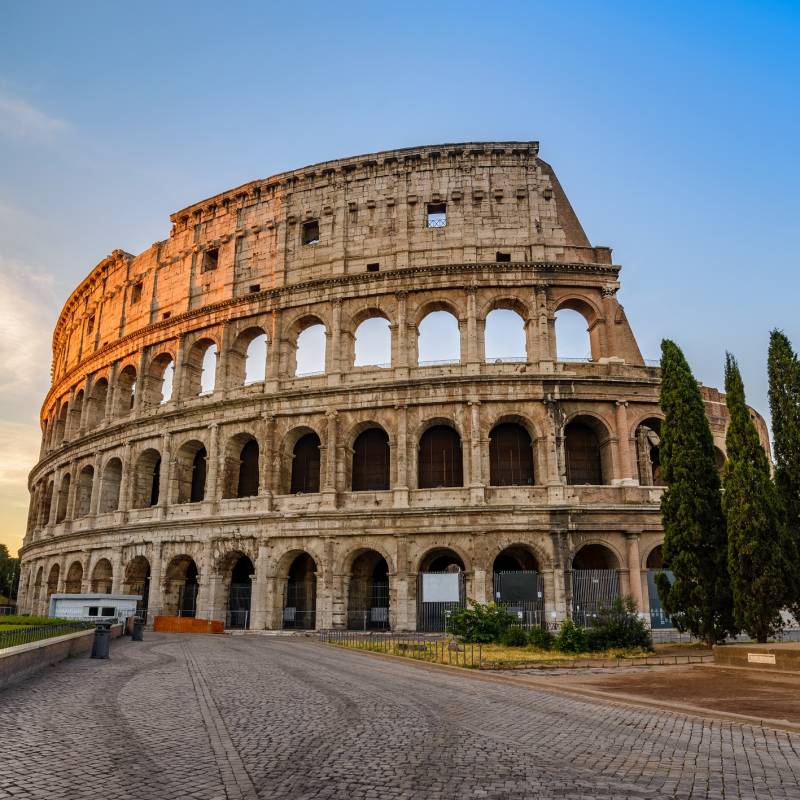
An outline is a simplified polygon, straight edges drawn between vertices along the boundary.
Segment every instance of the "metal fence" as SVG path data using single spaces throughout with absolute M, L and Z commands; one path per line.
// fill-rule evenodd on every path
M 532 570 L 521 570 L 517 571 L 502 571 L 493 573 L 493 590 L 495 602 L 505 608 L 508 614 L 514 618 L 516 623 L 525 628 L 540 627 L 546 622 L 544 606 L 544 583 L 542 574 Z
M 421 632 L 446 632 L 451 613 L 466 606 L 466 590 L 464 573 L 447 573 L 429 572 L 418 574 L 417 585 L 417 629 Z M 458 586 L 458 600 L 437 600 L 429 601 L 425 594 L 424 583 L 426 575 L 438 575 L 457 576 Z
M 571 574 L 572 586 L 572 618 L 578 624 L 584 626 L 591 624 L 602 608 L 610 606 L 619 595 L 619 576 L 617 570 L 603 569 L 591 569 L 589 570 L 573 570 Z
M 321 642 L 342 647 L 411 658 L 421 661 L 471 668 L 480 668 L 482 661 L 482 648 L 481 644 L 461 643 L 449 637 L 412 634 L 374 633 L 364 634 L 351 631 L 331 630 L 324 630 L 317 633 Z
M 77 632 L 94 628 L 96 623 L 84 621 L 59 623 L 37 626 L 25 626 L 12 630 L 0 631 L 0 649 L 6 648 Z

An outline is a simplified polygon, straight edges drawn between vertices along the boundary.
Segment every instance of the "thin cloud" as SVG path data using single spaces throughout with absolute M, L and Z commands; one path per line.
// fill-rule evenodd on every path
M 0 135 L 16 138 L 29 138 L 50 139 L 69 128 L 68 123 L 37 108 L 22 98 L 12 95 L 7 92 L 0 90 Z

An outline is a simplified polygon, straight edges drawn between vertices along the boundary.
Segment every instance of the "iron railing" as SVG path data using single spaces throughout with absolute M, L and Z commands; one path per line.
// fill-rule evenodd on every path
M 485 363 L 490 364 L 517 363 L 527 363 L 528 359 L 527 356 L 502 356 L 500 357 L 488 357 L 485 359 Z
M 35 626 L 24 626 L 12 630 L 0 631 L 0 649 L 11 647 L 45 639 L 51 638 L 94 628 L 96 623 L 85 621 L 77 621 Z
M 446 217 L 443 215 L 432 215 L 428 217 L 426 228 L 443 228 L 447 226 Z
M 418 367 L 431 367 L 436 366 L 457 365 L 461 363 L 460 359 L 443 359 L 445 360 L 418 361 Z

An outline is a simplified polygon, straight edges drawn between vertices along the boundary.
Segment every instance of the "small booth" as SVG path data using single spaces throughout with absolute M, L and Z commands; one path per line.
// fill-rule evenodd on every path
M 124 623 L 126 619 L 136 616 L 137 602 L 141 600 L 141 595 L 98 593 L 85 593 L 81 594 L 63 593 L 55 593 L 51 595 L 48 615 L 51 617 L 98 622 L 116 620 Z

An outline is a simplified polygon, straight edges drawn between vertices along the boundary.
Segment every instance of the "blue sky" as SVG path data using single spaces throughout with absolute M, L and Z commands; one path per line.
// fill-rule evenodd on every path
M 51 326 L 66 295 L 91 267 L 116 247 L 137 253 L 169 233 L 168 213 L 239 183 L 325 159 L 402 146 L 468 140 L 538 139 L 542 157 L 553 164 L 593 244 L 612 245 L 616 262 L 623 264 L 621 298 L 645 357 L 657 357 L 662 336 L 680 342 L 701 381 L 720 386 L 726 348 L 739 357 L 751 403 L 766 412 L 765 352 L 770 327 L 781 326 L 800 347 L 798 255 L 800 121 L 798 117 L 800 3 L 412 3 L 30 3 L 6 4 L 0 34 L 0 353 L 7 368 L 0 378 L 0 500 L 8 512 L 0 522 L 0 541 L 16 541 L 26 508 L 25 476 L 38 451 L 37 411 L 48 382 Z

